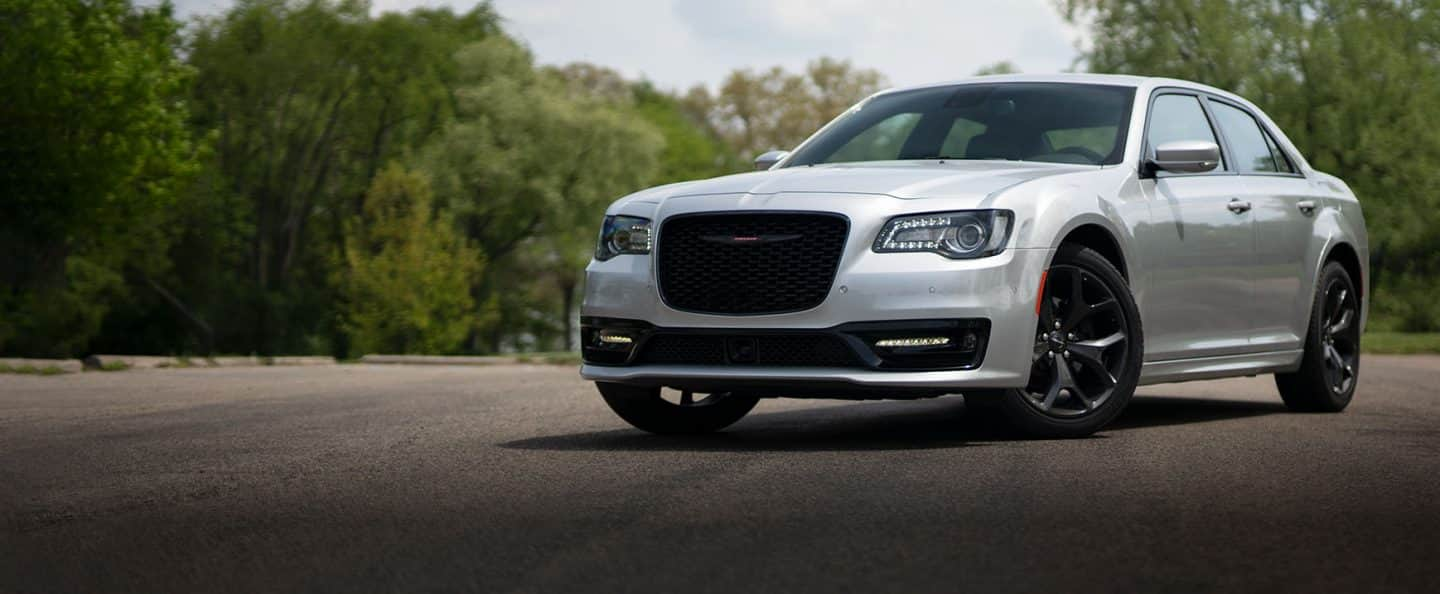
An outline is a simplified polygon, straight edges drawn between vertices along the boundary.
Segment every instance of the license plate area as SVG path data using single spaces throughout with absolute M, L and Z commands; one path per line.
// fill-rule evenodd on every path
M 731 337 L 726 339 L 726 358 L 729 363 L 747 365 L 756 363 L 758 356 L 759 348 L 758 339 L 750 337 Z

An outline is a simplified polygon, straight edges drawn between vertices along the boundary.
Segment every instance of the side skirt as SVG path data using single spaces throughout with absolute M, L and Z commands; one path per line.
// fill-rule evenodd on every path
M 1281 351 L 1147 362 L 1143 364 L 1139 385 L 1189 381 L 1293 371 L 1299 367 L 1303 350 L 1295 349 Z

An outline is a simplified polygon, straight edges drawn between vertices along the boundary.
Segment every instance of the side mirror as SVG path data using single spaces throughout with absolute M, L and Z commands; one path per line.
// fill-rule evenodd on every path
M 790 154 L 789 151 L 779 150 L 774 150 L 763 153 L 754 159 L 754 165 L 756 170 L 767 170 Z
M 1176 173 L 1201 173 L 1214 170 L 1219 165 L 1220 155 L 1220 147 L 1215 142 L 1194 140 L 1196 141 L 1175 141 L 1162 144 L 1155 148 L 1155 157 L 1149 162 L 1153 167 Z

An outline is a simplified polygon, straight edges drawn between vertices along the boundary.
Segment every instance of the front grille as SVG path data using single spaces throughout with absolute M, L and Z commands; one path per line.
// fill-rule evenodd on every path
M 819 306 L 827 296 L 836 273 L 848 232 L 848 221 L 839 215 L 819 213 L 729 213 L 677 216 L 665 221 L 660 231 L 657 245 L 659 293 L 672 308 L 691 312 L 725 314 L 762 314 L 801 311 Z
M 636 359 L 635 364 L 736 365 L 816 367 L 858 367 L 866 365 L 841 338 L 832 335 L 812 334 L 788 334 L 731 336 L 702 334 L 656 334 L 646 341 Z M 733 361 L 727 341 L 743 340 L 754 347 L 753 360 Z

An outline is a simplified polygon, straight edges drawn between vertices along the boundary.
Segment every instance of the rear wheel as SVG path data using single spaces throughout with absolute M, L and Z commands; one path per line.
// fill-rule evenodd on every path
M 1138 311 L 1122 274 L 1096 251 L 1078 246 L 1062 246 L 1047 274 L 1033 353 L 1031 378 L 1026 388 L 1009 390 L 999 401 L 1008 419 L 1026 435 L 1037 437 L 1080 437 L 1090 435 L 1112 421 L 1126 407 L 1138 382 L 1143 352 L 1143 342 Z
M 697 434 L 718 431 L 740 420 L 757 404 L 758 398 L 729 392 L 702 394 L 685 391 L 672 394 L 666 390 L 671 399 L 663 398 L 661 389 L 597 382 L 597 387 L 606 403 L 618 416 L 638 429 L 657 434 Z
M 1360 297 L 1350 276 L 1340 264 L 1332 262 L 1323 267 L 1311 315 L 1301 366 L 1296 372 L 1275 374 L 1276 384 L 1287 407 L 1294 411 L 1313 412 L 1340 412 L 1350 403 L 1357 383 L 1360 360 Z

